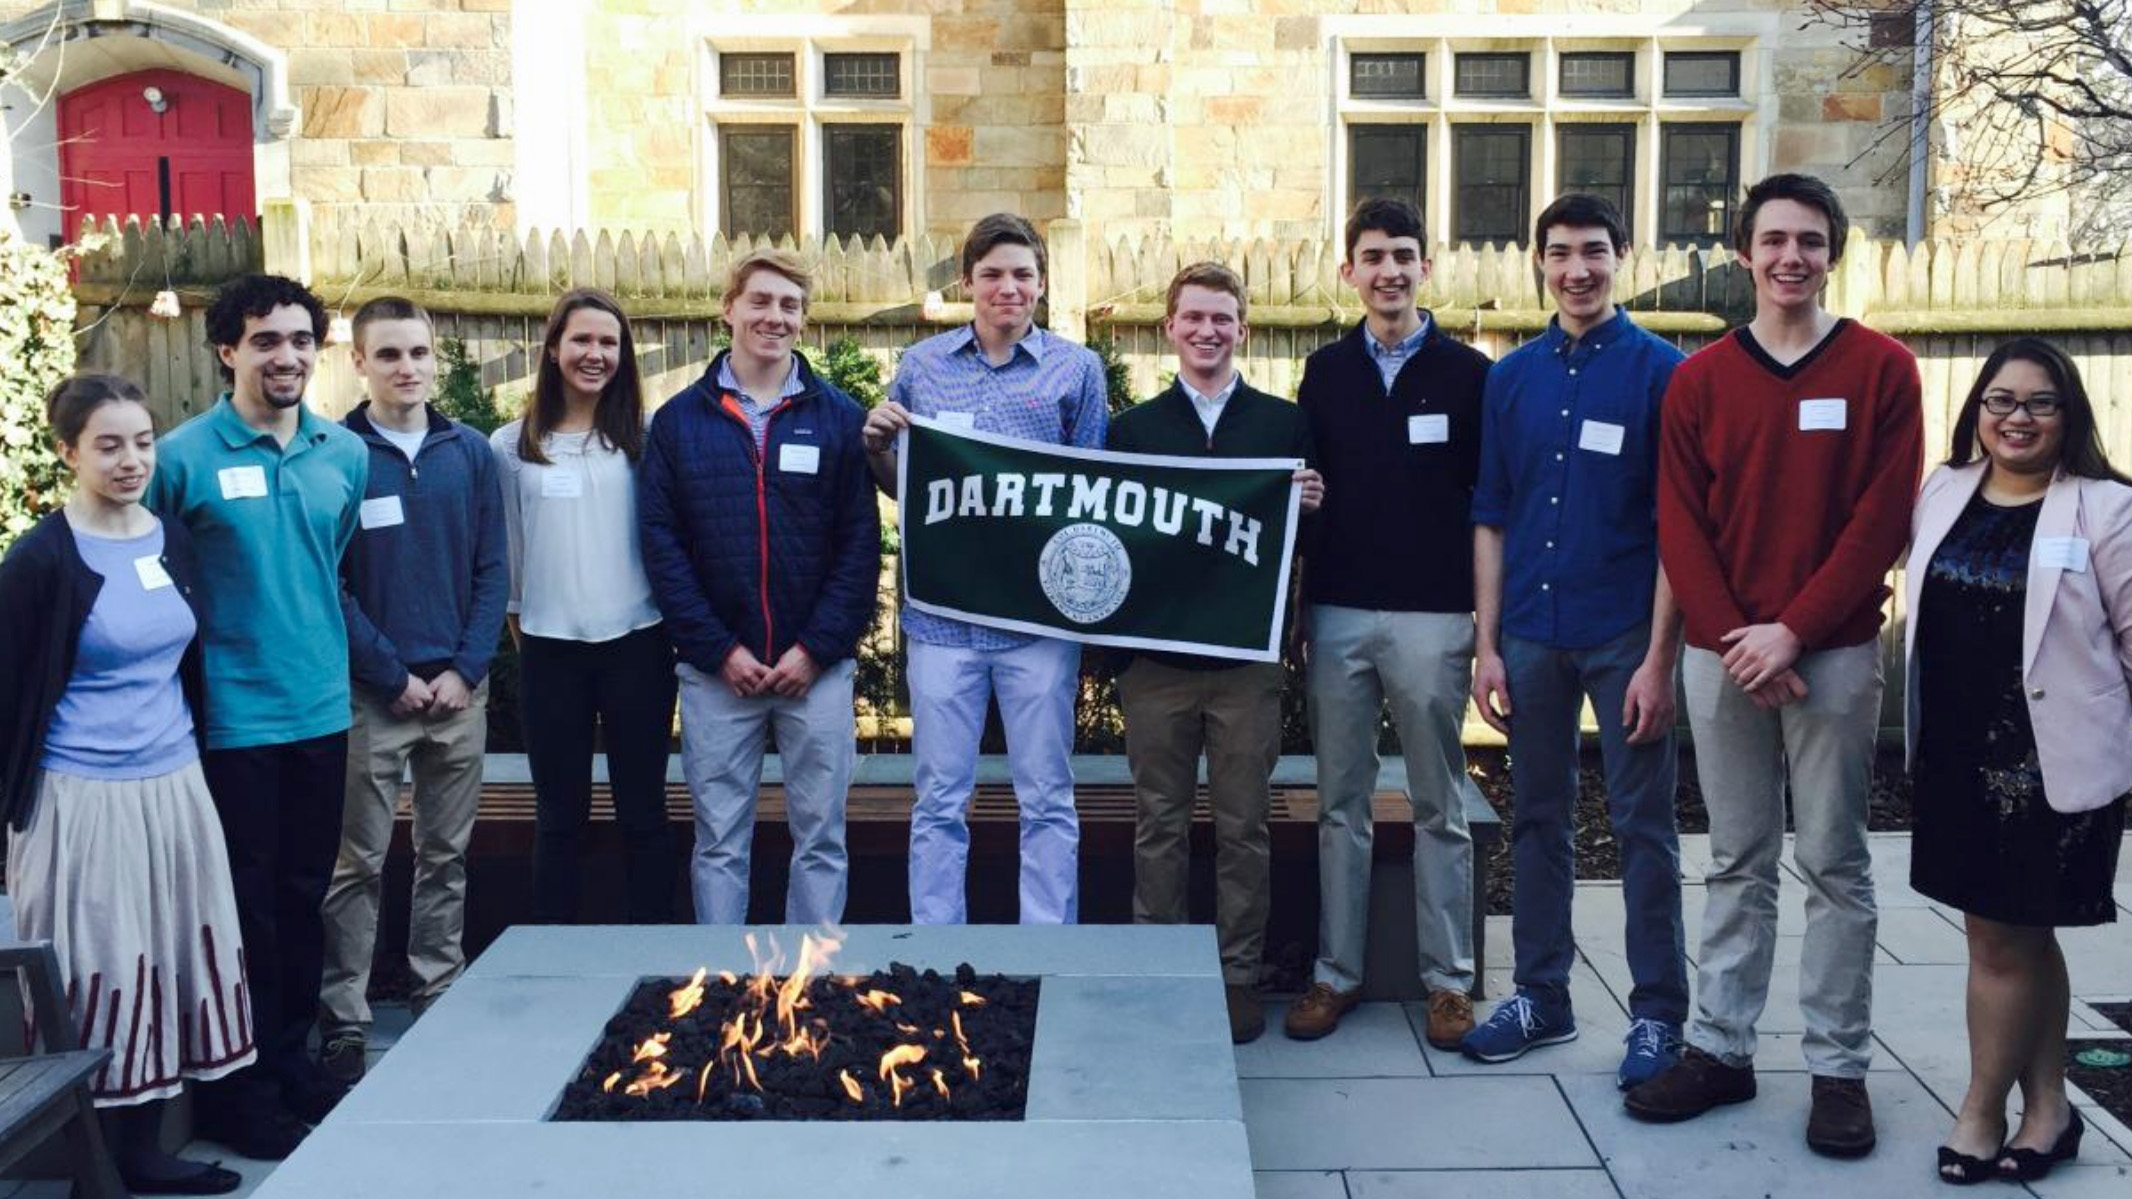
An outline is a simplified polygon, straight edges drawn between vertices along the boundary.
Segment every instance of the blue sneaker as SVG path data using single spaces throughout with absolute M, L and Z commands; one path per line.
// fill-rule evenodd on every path
M 1682 1029 L 1679 1024 L 1651 1018 L 1636 1018 L 1625 1037 L 1626 1053 L 1617 1074 L 1617 1083 L 1620 1090 L 1626 1091 L 1656 1076 L 1674 1064 L 1679 1055 Z
M 1559 1009 L 1550 1008 L 1522 989 L 1497 1006 L 1489 1018 L 1466 1035 L 1459 1045 L 1465 1057 L 1481 1062 L 1496 1063 L 1514 1060 L 1533 1048 L 1575 1040 L 1578 1034 L 1572 1014 L 1566 1006 Z

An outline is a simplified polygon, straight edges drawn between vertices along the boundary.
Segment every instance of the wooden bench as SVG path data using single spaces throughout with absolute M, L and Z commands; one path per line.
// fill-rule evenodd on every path
M 88 1083 L 110 1060 L 109 1050 L 76 1050 L 64 996 L 59 985 L 57 957 L 49 943 L 0 945 L 0 970 L 20 971 L 34 1000 L 35 1027 L 43 1052 L 0 1061 L 0 1173 L 9 1170 L 59 1132 L 63 1136 L 76 1193 L 91 1199 L 122 1199 L 126 1194 L 103 1142 Z
M 529 866 L 534 840 L 535 799 L 522 755 L 491 755 L 470 854 L 469 951 L 476 951 L 503 928 L 530 918 Z M 846 917 L 853 923 L 906 922 L 911 758 L 907 755 L 862 756 L 847 801 L 847 848 L 852 864 L 852 891 Z M 1420 998 L 1412 875 L 1413 828 L 1401 760 L 1388 757 L 1372 807 L 1376 826 L 1366 992 L 1373 998 Z M 1129 922 L 1135 800 L 1123 756 L 1076 757 L 1076 805 L 1081 817 L 1082 920 L 1093 923 Z M 1274 775 L 1271 833 L 1274 900 L 1267 944 L 1315 945 L 1318 906 L 1315 765 L 1309 757 L 1283 757 Z M 1019 817 L 1003 756 L 981 758 L 970 810 L 972 920 L 1013 920 Z M 755 845 L 752 917 L 771 922 L 780 914 L 789 851 L 779 762 L 766 758 Z M 601 873 L 619 877 L 620 841 L 602 763 L 596 762 L 592 825 L 587 834 L 587 900 L 596 918 L 620 919 L 616 895 L 603 898 Z M 1475 843 L 1473 931 L 1477 965 L 1485 960 L 1488 860 L 1502 829 L 1493 810 L 1475 796 L 1466 812 Z M 403 807 L 389 864 L 381 940 L 396 946 L 405 933 L 407 812 Z M 1202 798 L 1193 832 L 1195 917 L 1211 920 L 1213 838 L 1210 815 Z M 692 840 L 693 810 L 676 755 L 670 766 L 665 805 L 678 843 L 685 848 Z M 687 912 L 686 881 L 677 873 L 676 913 Z

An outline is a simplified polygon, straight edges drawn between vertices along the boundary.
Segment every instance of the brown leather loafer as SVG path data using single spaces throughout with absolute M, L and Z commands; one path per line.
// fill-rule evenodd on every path
M 1876 1146 L 1876 1134 L 1872 1111 L 1864 1080 L 1816 1076 L 1812 1078 L 1812 1100 L 1806 1135 L 1807 1146 L 1816 1153 L 1835 1158 L 1853 1158 L 1865 1155 Z
M 1290 1038 L 1302 1040 L 1319 1039 L 1335 1030 L 1342 1016 L 1359 1003 L 1359 989 L 1343 993 L 1336 991 L 1327 983 L 1317 982 L 1290 1006 L 1284 1021 L 1284 1031 Z
M 1225 985 L 1226 1010 L 1233 1043 L 1242 1044 L 1256 1040 L 1264 1031 L 1266 1023 L 1263 1007 L 1253 986 Z
M 1656 1123 L 1672 1123 L 1697 1117 L 1717 1106 L 1750 1101 L 1757 1092 L 1753 1066 L 1732 1066 L 1696 1047 L 1687 1046 L 1676 1063 L 1648 1081 L 1629 1090 L 1624 1097 L 1624 1109 L 1635 1119 Z
M 1474 1027 L 1473 1009 L 1470 997 L 1462 992 L 1450 990 L 1435 990 L 1430 992 L 1427 1001 L 1427 1018 L 1425 1036 L 1430 1045 L 1441 1050 L 1455 1051 L 1459 1049 L 1464 1038 Z

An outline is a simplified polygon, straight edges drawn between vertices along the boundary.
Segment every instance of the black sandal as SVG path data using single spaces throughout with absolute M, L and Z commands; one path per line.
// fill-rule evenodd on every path
M 1943 1145 L 1937 1149 L 1939 1179 L 1943 1182 L 1952 1185 L 1967 1186 L 1999 1178 L 1996 1163 L 1997 1153 L 1989 1157 L 1972 1156 Z
M 1997 1161 L 2001 1177 L 2023 1182 L 2039 1180 L 2049 1175 L 2056 1163 L 2076 1158 L 2084 1129 L 2084 1122 L 2078 1109 L 2069 1104 L 2070 1120 L 2049 1150 L 2042 1151 L 2026 1148 L 2010 1148 L 2003 1150 Z

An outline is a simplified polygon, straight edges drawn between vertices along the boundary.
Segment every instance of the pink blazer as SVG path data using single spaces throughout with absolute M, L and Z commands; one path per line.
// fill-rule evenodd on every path
M 2070 813 L 2100 808 L 2132 788 L 2132 643 L 2132 489 L 2115 482 L 2059 475 L 2051 482 L 2038 517 L 2035 538 L 2073 538 L 2086 543 L 2087 569 L 2074 571 L 2031 555 L 2028 571 L 2022 654 L 2023 676 L 2047 800 L 2055 810 Z M 1914 758 L 1919 712 L 1915 636 L 1926 568 L 1954 522 L 1981 485 L 1985 465 L 1974 463 L 1963 467 L 1940 467 L 1925 481 L 1913 511 L 1912 546 L 1904 577 L 1907 620 L 1906 746 Z

